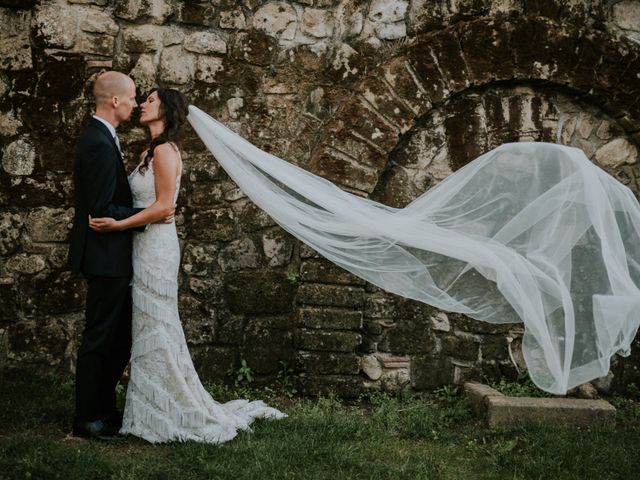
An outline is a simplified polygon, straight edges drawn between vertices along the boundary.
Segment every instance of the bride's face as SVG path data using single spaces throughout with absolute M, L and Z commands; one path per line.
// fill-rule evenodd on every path
M 161 110 L 161 103 L 156 90 L 147 97 L 145 102 L 140 105 L 140 118 L 139 120 L 142 125 L 147 125 L 152 122 L 161 120 L 163 116 Z

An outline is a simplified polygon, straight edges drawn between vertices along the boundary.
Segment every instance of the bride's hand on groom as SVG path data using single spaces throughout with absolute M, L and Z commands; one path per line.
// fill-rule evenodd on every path
M 89 214 L 89 227 L 94 230 L 100 232 L 107 232 L 120 230 L 119 223 L 118 221 L 112 218 L 108 217 L 96 218 L 92 218 Z
M 175 209 L 176 205 L 175 204 L 170 214 L 163 218 L 155 222 L 152 223 L 156 224 L 170 224 L 174 222 L 175 213 Z

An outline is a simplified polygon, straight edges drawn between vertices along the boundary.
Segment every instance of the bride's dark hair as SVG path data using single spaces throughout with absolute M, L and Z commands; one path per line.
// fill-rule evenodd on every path
M 162 133 L 151 141 L 143 162 L 138 171 L 143 174 L 152 158 L 155 147 L 164 143 L 171 142 L 176 143 L 179 148 L 178 136 L 181 127 L 184 123 L 188 114 L 188 100 L 182 93 L 177 90 L 168 88 L 153 88 L 148 95 L 157 92 L 160 103 L 160 112 L 163 117 L 164 123 L 164 129 Z

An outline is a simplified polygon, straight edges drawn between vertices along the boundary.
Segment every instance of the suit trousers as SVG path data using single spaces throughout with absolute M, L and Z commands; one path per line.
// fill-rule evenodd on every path
M 76 383 L 75 387 L 76 403 L 75 422 L 93 421 L 116 412 L 116 387 L 130 359 L 132 339 L 131 334 L 132 301 L 131 297 L 130 276 L 122 277 L 112 277 L 96 276 L 85 274 L 88 282 L 85 315 L 86 322 L 77 356 L 76 369 Z

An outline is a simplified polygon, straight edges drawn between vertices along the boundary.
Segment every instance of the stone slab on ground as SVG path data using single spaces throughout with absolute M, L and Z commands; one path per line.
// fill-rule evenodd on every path
M 604 400 L 592 400 L 568 398 L 550 398 L 516 397 L 506 396 L 486 385 L 474 382 L 467 382 L 464 386 L 467 395 L 476 414 L 484 419 L 489 427 L 499 426 L 504 427 L 540 425 L 555 426 L 577 426 L 581 427 L 594 426 L 611 428 L 615 426 L 616 410 L 610 403 Z

